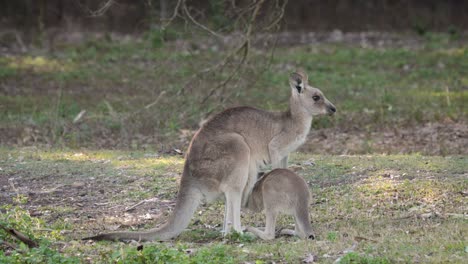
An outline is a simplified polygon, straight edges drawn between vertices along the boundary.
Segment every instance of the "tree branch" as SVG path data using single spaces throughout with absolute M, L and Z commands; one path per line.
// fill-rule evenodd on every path
M 182 2 L 186 2 L 183 0 L 178 0 L 173 12 L 173 14 L 162 26 L 163 29 L 170 25 L 175 18 L 177 17 L 179 10 L 179 8 Z
M 213 35 L 219 38 L 223 38 L 224 37 L 220 35 L 202 24 L 196 21 L 191 15 L 187 7 L 186 2 L 185 0 L 181 0 L 183 1 L 183 8 L 185 12 L 185 13 L 192 23 L 193 23 L 199 27 L 203 29 Z
M 96 17 L 101 16 L 115 3 L 114 0 L 108 0 L 96 10 L 92 10 L 86 6 L 82 4 L 80 0 L 78 0 L 78 5 L 79 5 L 87 10 L 86 11 L 90 14 L 91 17 Z

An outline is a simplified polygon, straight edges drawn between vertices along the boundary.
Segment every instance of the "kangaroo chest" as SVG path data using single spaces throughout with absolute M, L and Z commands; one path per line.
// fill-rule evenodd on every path
M 292 152 L 296 150 L 306 141 L 307 133 L 302 133 L 304 134 L 300 134 L 292 138 L 292 140 L 285 145 L 283 151 L 284 155 L 287 155 Z
M 296 126 L 291 127 L 290 130 L 285 133 L 285 138 L 281 141 L 283 141 L 283 143 L 280 149 L 282 156 L 286 156 L 290 154 L 292 152 L 296 150 L 305 142 L 308 134 L 310 130 L 310 124 L 308 125 Z

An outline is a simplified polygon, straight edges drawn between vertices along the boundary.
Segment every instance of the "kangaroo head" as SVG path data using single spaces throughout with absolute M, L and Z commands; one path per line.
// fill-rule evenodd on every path
M 302 71 L 298 71 L 291 74 L 289 80 L 290 85 L 292 90 L 292 95 L 293 103 L 303 107 L 309 114 L 313 116 L 317 115 L 326 114 L 332 115 L 336 112 L 336 108 L 323 94 L 320 90 L 314 87 L 308 85 L 308 76 Z

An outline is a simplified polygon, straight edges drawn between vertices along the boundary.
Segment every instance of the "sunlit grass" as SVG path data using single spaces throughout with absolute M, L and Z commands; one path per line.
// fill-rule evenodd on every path
M 100 163 L 109 164 L 117 168 L 148 169 L 160 170 L 163 169 L 168 169 L 181 166 L 183 163 L 183 158 L 179 156 L 159 156 L 161 155 L 139 152 L 128 153 L 123 151 L 109 151 L 111 150 L 97 151 L 93 150 L 89 151 L 80 151 L 66 150 L 62 151 L 52 150 L 54 151 L 38 152 L 34 153 L 26 152 L 29 158 L 43 161 L 56 162 L 74 161 L 75 162 Z M 9 154 L 24 158 L 23 151 L 14 151 Z
M 41 56 L 31 57 L 33 56 L 20 56 L 16 57 L 7 57 L 5 60 L 7 66 L 13 69 L 30 70 L 37 73 L 44 73 L 65 72 L 70 71 L 74 68 L 72 63 L 68 62 L 59 61 L 59 60 Z
M 468 53 L 468 49 L 466 48 L 449 48 L 447 49 L 442 49 L 435 51 L 436 54 L 440 54 L 452 56 L 458 57 L 467 55 Z

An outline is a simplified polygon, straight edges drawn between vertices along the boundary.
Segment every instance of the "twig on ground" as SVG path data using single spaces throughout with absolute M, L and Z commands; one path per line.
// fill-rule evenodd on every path
M 351 247 L 346 249 L 339 253 L 342 255 L 333 262 L 335 263 L 340 263 L 340 262 L 343 257 L 343 255 L 353 252 L 354 252 L 358 245 L 358 242 L 354 242 L 352 246 Z
M 32 191 L 28 193 L 35 194 L 48 194 L 56 192 L 56 191 L 64 186 L 65 185 L 60 184 L 60 185 L 53 187 L 53 188 L 41 191 L 32 192 L 34 191 Z
M 15 192 L 17 196 L 21 194 L 19 192 L 18 190 L 14 184 L 14 183 L 10 178 L 8 181 L 14 192 Z
M 5 245 L 5 246 L 14 250 L 17 250 L 21 252 L 18 247 L 17 245 L 10 243 L 6 241 L 0 240 L 0 245 Z
M 450 93 L 448 85 L 445 85 L 446 97 L 447 106 L 450 107 L 451 105 L 450 97 Z
M 95 206 L 102 206 L 107 205 L 111 202 L 105 202 L 101 203 L 94 203 Z
M 5 231 L 14 237 L 27 245 L 31 248 L 36 247 L 38 247 L 38 244 L 34 241 L 29 238 L 24 234 L 12 228 L 8 228 L 0 224 L 0 228 L 4 229 Z
M 149 198 L 151 199 L 146 199 L 139 202 L 129 207 L 124 210 L 126 212 L 130 211 L 143 204 L 149 202 L 154 202 L 158 201 L 158 198 Z

